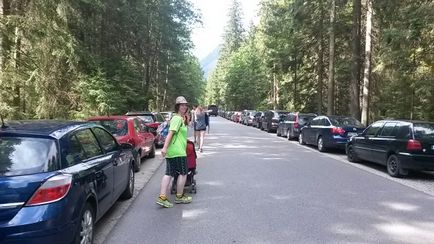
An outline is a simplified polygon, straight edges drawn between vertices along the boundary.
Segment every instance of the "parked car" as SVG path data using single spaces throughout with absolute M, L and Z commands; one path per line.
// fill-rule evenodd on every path
M 173 114 L 174 113 L 170 111 L 166 111 L 164 112 L 160 112 L 160 113 L 163 117 L 165 121 L 170 121 L 171 118 Z
M 362 133 L 351 138 L 346 147 L 347 157 L 349 161 L 356 162 L 360 160 L 364 160 L 384 165 L 387 167 L 388 174 L 394 177 L 398 177 L 407 175 L 409 170 L 434 170 L 434 123 L 431 122 L 417 121 L 389 120 L 377 121 L 371 125 Z
M 132 145 L 134 149 L 135 157 L 135 163 L 134 168 L 136 172 L 140 170 L 142 158 L 146 157 L 155 158 L 155 137 L 152 132 L 153 132 L 140 118 L 131 116 L 103 116 L 99 117 L 94 117 L 87 119 L 102 126 L 111 133 L 113 134 L 119 143 L 128 143 Z
M 256 113 L 256 111 L 252 110 L 245 110 L 245 112 L 243 116 L 242 117 L 242 121 L 241 123 L 245 125 L 250 126 L 253 124 L 253 120 L 254 116 Z
M 350 137 L 362 132 L 365 128 L 359 121 L 351 117 L 339 116 L 318 116 L 314 118 L 304 127 L 303 127 L 299 136 L 299 144 L 305 144 L 316 145 L 321 152 L 325 151 L 329 148 L 337 148 L 344 149 L 347 142 Z
M 92 243 L 95 223 L 109 210 L 119 197 L 124 198 L 132 198 L 134 189 L 134 172 L 133 168 L 134 160 L 131 144 L 119 144 L 113 136 L 102 127 L 93 123 L 60 121 L 48 121 L 12 121 L 0 129 L 0 240 L 2 244 L 66 243 Z
M 218 106 L 216 105 L 209 105 L 208 107 L 209 113 L 207 113 L 211 116 L 218 116 Z
M 155 112 L 129 112 L 125 115 L 130 116 L 138 117 L 144 121 L 147 126 L 153 129 L 152 133 L 153 131 L 154 137 L 156 134 L 156 130 L 157 130 L 159 125 L 165 121 L 164 117 L 159 113 Z
M 311 113 L 289 113 L 289 114 L 281 118 L 277 130 L 277 134 L 278 136 L 282 136 L 288 138 L 288 140 L 294 139 L 298 139 L 301 129 L 302 128 L 311 120 L 318 115 Z
M 231 119 L 233 122 L 240 123 L 241 119 L 241 112 L 234 112 L 231 117 Z
M 264 114 L 262 111 L 258 111 L 260 112 L 256 112 L 254 115 L 252 123 L 252 126 L 257 128 L 261 128 L 262 118 Z
M 290 112 L 285 111 L 275 110 L 270 110 L 266 112 L 265 112 L 264 116 L 262 120 L 262 125 L 261 129 L 266 131 L 270 133 L 271 132 L 276 132 L 281 116 L 288 114 Z

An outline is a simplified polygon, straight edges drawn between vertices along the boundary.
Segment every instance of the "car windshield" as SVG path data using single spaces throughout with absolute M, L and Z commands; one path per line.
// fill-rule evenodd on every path
M 139 115 L 141 116 L 137 116 L 144 121 L 146 123 L 154 123 L 154 117 L 151 115 Z
M 118 120 L 106 120 L 92 121 L 102 126 L 116 137 L 117 136 L 123 136 L 127 134 L 128 133 L 128 129 L 127 122 L 128 121 L 120 119 Z
M 329 117 L 329 118 L 331 122 L 334 126 L 361 126 L 362 124 L 357 120 L 351 117 Z
M 413 126 L 414 135 L 415 139 L 434 139 L 434 124 L 432 123 L 415 123 Z
M 59 165 L 58 158 L 58 152 L 55 140 L 42 138 L 22 137 L 0 137 L 0 176 L 12 176 L 30 174 L 53 171 L 58 169 Z

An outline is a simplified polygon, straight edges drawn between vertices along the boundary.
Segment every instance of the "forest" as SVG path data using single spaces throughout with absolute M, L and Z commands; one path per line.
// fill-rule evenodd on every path
M 80 119 L 95 115 L 106 115 L 123 114 L 128 111 L 136 111 L 149 110 L 153 111 L 172 110 L 174 98 L 180 94 L 185 95 L 190 102 L 195 103 L 202 97 L 206 84 L 197 58 L 192 54 L 193 44 L 191 40 L 191 32 L 195 25 L 200 24 L 200 15 L 188 0 L 103 0 L 0 0 L 0 116 L 11 119 Z
M 242 24 L 242 8 L 238 0 L 234 0 L 231 7 L 217 68 L 209 75 L 206 91 L 206 101 L 211 104 L 216 104 L 227 110 L 258 109 L 279 109 L 295 112 L 314 112 L 318 114 L 348 115 L 361 120 L 365 124 L 380 119 L 388 118 L 422 120 L 434 120 L 434 1 L 426 0 L 262 0 L 260 4 L 259 23 L 244 28 Z

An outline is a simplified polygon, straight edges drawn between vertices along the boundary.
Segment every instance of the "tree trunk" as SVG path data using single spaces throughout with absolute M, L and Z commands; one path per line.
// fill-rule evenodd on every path
M 297 96 L 298 90 L 297 92 L 298 88 L 297 86 L 298 84 L 297 64 L 297 52 L 295 52 L 294 59 L 293 71 L 294 77 L 294 83 L 293 100 L 294 110 L 297 111 L 298 111 L 298 100 Z
M 318 36 L 319 34 L 318 40 L 319 38 L 318 45 L 318 63 L 317 61 L 318 66 L 317 70 L 318 81 L 317 94 L 318 92 L 317 110 L 318 114 L 322 114 L 323 100 L 323 88 L 324 64 L 323 60 L 324 56 L 324 49 L 323 28 L 323 23 L 324 13 L 323 0 L 320 0 L 319 5 L 320 10 L 319 31 Z
M 336 5 L 335 0 L 331 0 L 330 21 L 330 44 L 329 65 L 329 75 L 328 90 L 327 111 L 327 115 L 333 115 L 334 113 L 334 96 L 335 90 L 334 71 L 334 67 L 335 45 L 335 13 Z
M 361 44 L 360 40 L 361 18 L 361 0 L 353 0 L 353 15 L 352 38 L 352 59 L 351 74 L 350 95 L 350 99 L 349 108 L 351 116 L 357 119 L 360 119 L 360 80 L 361 60 L 360 56 Z
M 372 20 L 373 13 L 372 0 L 367 0 L 367 4 L 366 25 L 365 48 L 365 52 L 364 73 L 363 86 L 362 109 L 362 116 L 361 121 L 364 125 L 368 125 L 369 121 L 369 105 L 370 85 L 371 63 L 371 46 Z

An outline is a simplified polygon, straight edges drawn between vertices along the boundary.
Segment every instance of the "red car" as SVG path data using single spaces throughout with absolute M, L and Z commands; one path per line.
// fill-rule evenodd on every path
M 134 167 L 135 171 L 139 171 L 141 164 L 141 159 L 146 156 L 151 158 L 155 157 L 155 143 L 154 145 L 155 137 L 150 128 L 146 125 L 144 121 L 137 117 L 129 116 L 104 116 L 100 117 L 94 117 L 87 119 L 102 126 L 112 133 L 115 137 L 119 143 L 128 143 L 133 145 L 136 159 Z

